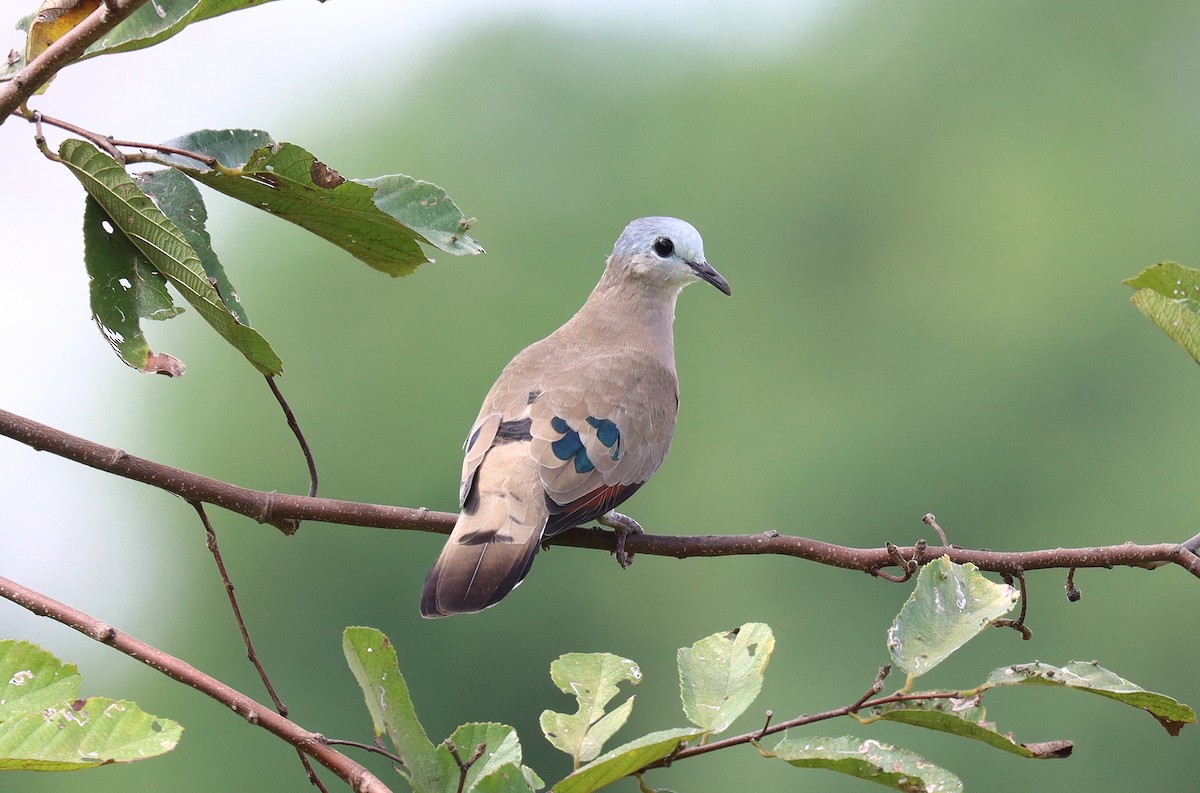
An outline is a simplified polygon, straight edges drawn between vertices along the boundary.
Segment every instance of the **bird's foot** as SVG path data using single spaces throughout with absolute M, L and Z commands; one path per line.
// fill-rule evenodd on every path
M 632 562 L 633 554 L 625 549 L 625 542 L 628 535 L 644 533 L 642 527 L 634 519 L 613 510 L 598 518 L 597 522 L 614 530 L 615 536 L 615 556 L 622 568 L 627 568 Z

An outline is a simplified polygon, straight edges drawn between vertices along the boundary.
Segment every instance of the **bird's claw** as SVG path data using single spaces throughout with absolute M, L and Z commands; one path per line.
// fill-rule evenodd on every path
M 613 529 L 615 536 L 615 557 L 622 568 L 628 568 L 632 562 L 633 553 L 627 551 L 625 547 L 626 538 L 631 534 L 644 534 L 642 527 L 633 519 L 615 511 L 611 511 L 605 515 L 599 518 L 598 522 L 607 527 Z

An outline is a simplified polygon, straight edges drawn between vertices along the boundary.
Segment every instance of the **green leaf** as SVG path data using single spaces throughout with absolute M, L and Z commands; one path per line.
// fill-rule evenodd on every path
M 1196 715 L 1193 709 L 1168 696 L 1148 691 L 1093 662 L 1073 661 L 1061 668 L 1039 662 L 1009 666 L 994 670 L 980 689 L 1024 685 L 1058 686 L 1087 692 L 1113 699 L 1148 712 L 1172 735 L 1178 735 L 1183 726 L 1196 722 Z
M 764 673 L 775 644 L 773 633 L 767 625 L 760 623 L 747 623 L 733 630 L 714 634 L 686 648 L 678 649 L 677 656 L 683 709 L 690 721 L 708 732 L 723 732 L 751 705 L 761 691 Z
M 347 180 L 300 147 L 290 143 L 274 143 L 266 133 L 258 130 L 199 130 L 168 142 L 169 146 L 217 158 L 221 167 L 211 168 L 200 161 L 180 155 L 150 154 L 155 161 L 175 167 L 211 188 L 294 223 L 340 247 L 372 267 L 393 276 L 407 275 L 428 261 L 421 242 L 455 255 L 484 253 L 483 248 L 465 233 L 471 223 L 439 186 L 396 174 L 364 180 Z
M 548 741 L 557 748 L 573 757 L 577 764 L 595 759 L 600 753 L 604 744 L 627 720 L 635 699 L 631 696 L 611 713 L 605 714 L 605 707 L 618 693 L 618 683 L 628 681 L 635 685 L 641 681 L 641 671 L 633 661 L 608 653 L 574 653 L 561 656 L 550 665 L 551 678 L 561 691 L 575 696 L 579 706 L 576 714 L 564 714 L 545 709 L 540 716 L 541 727 Z
M 522 752 L 516 733 L 511 726 L 495 723 L 469 723 L 461 726 L 444 742 L 437 747 L 437 757 L 443 782 L 440 789 L 448 793 L 478 791 L 482 793 L 526 793 L 541 786 L 541 781 L 536 774 L 522 765 Z M 470 763 L 464 781 L 459 763 L 448 748 L 452 743 L 463 764 Z M 480 753 L 473 763 L 470 759 Z
M 651 733 L 614 749 L 569 775 L 553 787 L 554 793 L 587 793 L 604 787 L 674 753 L 679 746 L 704 734 L 704 730 L 693 728 L 678 728 Z
M 171 720 L 158 718 L 141 710 L 135 703 L 96 697 L 82 702 L 68 702 L 34 713 L 25 713 L 0 723 L 0 770 L 22 770 L 55 771 L 78 770 L 116 762 L 132 762 L 160 755 L 175 748 L 182 734 L 182 726 Z
M 134 182 L 117 162 L 89 143 L 75 139 L 66 139 L 59 148 L 60 161 L 70 169 L 117 227 L 127 236 L 158 272 L 165 276 L 204 319 L 264 374 L 277 375 L 282 371 L 282 363 L 265 339 L 254 329 L 239 322 L 209 281 L 198 255 L 181 232 Z
M 264 4 L 271 0 L 154 0 L 145 5 L 87 49 L 84 58 L 105 54 L 130 51 L 154 45 L 177 34 L 190 24 L 227 13 Z
M 249 318 L 212 247 L 211 238 L 206 229 L 207 210 L 199 190 L 192 181 L 173 168 L 139 174 L 135 174 L 133 178 L 138 187 L 152 199 L 155 204 L 176 227 L 194 250 L 209 281 L 216 289 L 222 302 L 241 324 L 250 325 Z
M 145 5 L 90 46 L 80 60 L 104 54 L 129 51 L 151 46 L 177 34 L 190 24 L 230 12 L 263 4 L 271 0 L 154 0 Z M 0 71 L 0 81 L 10 79 L 26 65 L 28 52 L 19 59 Z M 34 14 L 19 20 L 17 27 L 28 32 L 34 20 Z
M 77 697 L 82 680 L 75 665 L 63 663 L 49 652 L 27 641 L 3 640 L 0 644 L 0 723 L 18 714 L 37 712 L 57 704 L 73 700 Z
M 915 588 L 888 632 L 888 648 L 894 662 L 912 677 L 926 673 L 967 642 L 988 627 L 992 621 L 1011 610 L 1019 598 L 1017 590 L 1011 585 L 994 583 L 982 576 L 973 564 L 957 565 L 944 556 L 922 567 L 918 575 Z
M 434 748 L 418 719 L 405 681 L 399 670 L 395 648 L 385 635 L 371 627 L 347 627 L 343 634 L 343 650 L 348 664 L 364 695 L 365 702 L 372 719 L 374 733 L 377 738 L 386 732 L 397 753 L 404 759 L 410 784 L 417 791 L 441 790 L 442 785 L 441 766 Z
M 986 721 L 984 709 L 977 696 L 970 698 L 911 700 L 884 705 L 860 714 L 860 720 L 867 723 L 878 720 L 898 722 L 970 738 L 1026 758 L 1053 759 L 1069 757 L 1073 749 L 1073 742 L 1064 740 L 1025 744 L 1016 742 L 1010 734 L 999 734 L 994 723 Z
M 778 758 L 798 767 L 827 769 L 884 785 L 900 791 L 932 793 L 955 793 L 963 790 L 962 782 L 952 773 L 930 763 L 915 753 L 875 741 L 846 736 L 838 738 L 785 738 L 770 751 L 762 751 L 765 756 Z
M 0 640 L 0 770 L 66 771 L 83 769 L 114 762 L 131 762 L 165 753 L 176 747 L 183 730 L 178 723 L 145 713 L 135 703 L 99 697 L 77 700 L 81 679 L 74 665 L 65 663 L 28 641 Z
M 1148 318 L 1189 353 L 1195 361 L 1200 362 L 1200 271 L 1182 266 L 1174 262 L 1162 262 L 1148 268 L 1134 278 L 1128 279 L 1123 283 L 1137 290 L 1131 301 Z
M 164 320 L 178 315 L 183 309 L 174 305 L 163 277 L 133 243 L 111 220 L 90 194 L 86 199 L 83 221 L 84 257 L 89 279 L 90 301 L 93 317 L 105 338 L 125 364 L 147 373 L 180 376 L 186 371 L 182 361 L 168 354 L 153 352 L 141 329 L 141 319 Z

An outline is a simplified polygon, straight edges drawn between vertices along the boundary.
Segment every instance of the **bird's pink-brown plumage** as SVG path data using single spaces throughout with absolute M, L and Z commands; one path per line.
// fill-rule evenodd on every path
M 689 282 L 703 278 L 728 293 L 728 284 L 704 261 L 699 235 L 687 224 L 670 218 L 646 218 L 631 224 L 619 240 L 597 286 L 574 317 L 548 337 L 524 349 L 505 368 L 488 393 L 466 441 L 460 491 L 460 515 L 450 537 L 426 578 L 420 612 L 427 618 L 478 611 L 499 601 L 526 576 L 542 540 L 608 513 L 638 489 L 662 464 L 674 435 L 678 403 L 672 328 L 677 293 Z M 654 253 L 666 238 L 686 268 Z

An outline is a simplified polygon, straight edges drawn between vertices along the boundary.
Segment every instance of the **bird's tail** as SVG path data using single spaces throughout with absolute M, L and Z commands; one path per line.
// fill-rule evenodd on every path
M 460 515 L 452 534 L 425 580 L 420 608 L 422 616 L 432 618 L 480 611 L 500 601 L 529 573 L 548 515 L 543 494 L 532 465 L 518 467 L 518 472 L 504 460 L 491 457 L 505 457 L 506 447 L 493 448 L 477 472 L 472 493 Z M 523 488 L 519 468 L 530 468 L 533 479 Z M 524 450 L 514 448 L 527 459 Z
M 524 544 L 489 541 L 472 544 L 448 543 L 430 571 L 425 581 L 421 602 L 421 616 L 432 618 L 480 611 L 499 602 L 528 574 L 539 544 L 535 540 Z

